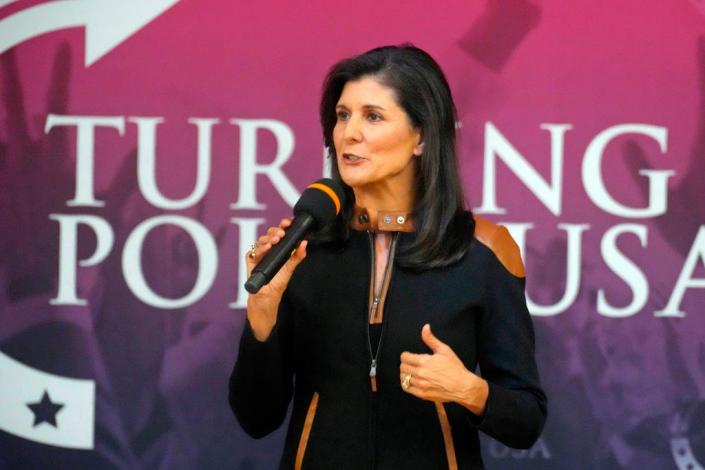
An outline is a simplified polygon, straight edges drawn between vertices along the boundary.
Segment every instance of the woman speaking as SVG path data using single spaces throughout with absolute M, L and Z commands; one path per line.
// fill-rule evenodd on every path
M 466 210 L 456 160 L 455 109 L 448 84 L 438 65 L 425 51 L 407 45 L 378 48 L 335 64 L 325 80 L 320 108 L 324 142 L 329 150 L 333 179 L 341 183 L 348 197 L 336 222 L 308 241 L 303 241 L 272 281 L 248 299 L 246 322 L 230 384 L 230 404 L 243 429 L 256 438 L 280 428 L 293 395 L 293 406 L 280 467 L 312 469 L 459 469 L 482 468 L 478 430 L 512 447 L 529 448 L 539 436 L 546 416 L 546 398 L 540 384 L 534 357 L 534 334 L 525 299 L 524 269 L 518 249 L 506 229 L 474 216 Z M 291 220 L 284 220 L 261 237 L 246 258 L 249 271 L 282 239 Z

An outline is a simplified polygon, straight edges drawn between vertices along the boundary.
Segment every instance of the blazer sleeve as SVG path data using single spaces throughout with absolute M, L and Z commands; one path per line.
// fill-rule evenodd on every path
M 472 415 L 471 419 L 480 430 L 508 446 L 518 448 L 529 448 L 540 436 L 546 417 L 547 398 L 541 387 L 535 357 L 534 330 L 526 303 L 525 283 L 519 250 L 506 228 L 500 226 L 494 236 L 493 245 L 503 247 L 501 253 L 494 252 L 497 256 L 488 263 L 486 281 L 486 307 L 481 314 L 478 337 L 478 360 L 482 377 L 489 383 L 489 395 L 484 414 L 481 418 Z
M 276 323 L 269 337 L 264 341 L 260 341 L 255 337 L 250 324 L 246 321 L 240 341 L 238 356 L 229 381 L 229 403 L 243 430 L 253 438 L 261 438 L 279 428 L 284 421 L 293 390 L 292 335 L 294 310 L 286 293 L 280 304 Z

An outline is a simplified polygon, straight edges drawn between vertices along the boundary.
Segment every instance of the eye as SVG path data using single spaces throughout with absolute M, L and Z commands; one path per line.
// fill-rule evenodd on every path
M 373 112 L 372 112 L 367 115 L 368 120 L 372 121 L 373 122 L 377 122 L 382 120 L 382 116 L 380 114 Z
M 346 111 L 341 109 L 336 111 L 336 116 L 338 121 L 344 121 L 348 119 L 349 117 L 349 113 Z

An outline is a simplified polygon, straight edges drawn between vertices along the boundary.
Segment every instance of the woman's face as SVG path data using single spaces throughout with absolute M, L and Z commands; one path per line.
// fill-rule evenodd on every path
M 348 185 L 354 188 L 364 188 L 379 184 L 402 190 L 409 190 L 414 180 L 415 165 L 414 158 L 421 154 L 422 147 L 420 131 L 412 127 L 410 120 L 406 112 L 398 105 L 394 91 L 371 77 L 365 77 L 346 83 L 336 106 L 337 121 L 332 134 L 337 157 L 337 163 L 342 180 Z

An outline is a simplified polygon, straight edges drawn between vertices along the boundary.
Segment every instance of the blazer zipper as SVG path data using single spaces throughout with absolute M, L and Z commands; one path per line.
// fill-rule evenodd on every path
M 387 293 L 391 280 L 394 257 L 398 235 L 397 231 L 393 235 L 381 286 L 380 291 L 376 293 L 376 254 L 374 242 L 374 233 L 368 230 L 371 252 L 371 280 L 370 284 L 371 302 L 368 311 L 368 324 L 366 329 L 367 333 L 369 356 L 371 360 L 369 375 L 370 376 L 371 390 L 377 393 L 377 369 L 385 327 L 384 322 L 382 323 L 379 340 L 377 346 L 376 352 L 373 356 L 369 327 L 373 319 L 378 319 L 383 311 Z

